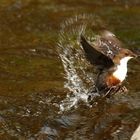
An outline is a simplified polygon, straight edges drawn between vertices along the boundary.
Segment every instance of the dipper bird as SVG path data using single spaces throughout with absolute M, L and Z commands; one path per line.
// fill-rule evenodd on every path
M 122 44 L 112 32 L 105 30 L 100 34 L 101 35 L 95 37 L 93 42 L 89 42 L 83 35 L 81 35 L 80 40 L 82 46 L 85 52 L 85 54 L 90 63 L 94 65 L 98 68 L 99 72 L 95 83 L 96 88 L 99 93 L 104 95 L 108 95 L 111 93 L 117 92 L 121 89 L 123 88 L 122 83 L 125 79 L 127 75 L 127 62 L 132 58 L 136 57 L 137 55 L 130 50 L 125 48 L 122 48 Z

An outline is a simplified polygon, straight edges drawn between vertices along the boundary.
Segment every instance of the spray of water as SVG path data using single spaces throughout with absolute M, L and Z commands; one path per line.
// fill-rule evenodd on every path
M 94 76 L 95 78 L 93 71 L 87 71 L 89 64 L 86 60 L 84 54 L 84 53 L 80 44 L 80 35 L 85 33 L 86 32 L 89 25 L 91 25 L 90 26 L 95 24 L 95 18 L 96 20 L 96 24 L 100 21 L 96 19 L 98 18 L 97 17 L 89 15 L 80 15 L 68 19 L 63 23 L 61 24 L 61 28 L 59 36 L 58 45 L 58 51 L 64 68 L 66 83 L 65 81 L 64 87 L 68 89 L 70 91 L 67 95 L 67 96 L 60 104 L 60 110 L 63 111 L 69 110 L 73 107 L 77 107 L 77 103 L 80 101 L 87 103 L 88 99 L 88 95 L 89 95 L 91 91 L 90 92 L 91 87 L 94 87 Z M 90 30 L 89 33 L 90 35 Z

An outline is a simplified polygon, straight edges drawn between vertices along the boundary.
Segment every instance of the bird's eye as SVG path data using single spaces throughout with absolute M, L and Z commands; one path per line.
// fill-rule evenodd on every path
M 125 53 L 125 56 L 128 56 L 128 53 Z

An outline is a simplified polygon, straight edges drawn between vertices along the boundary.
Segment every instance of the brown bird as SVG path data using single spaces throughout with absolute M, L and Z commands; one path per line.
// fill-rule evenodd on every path
M 137 57 L 137 55 L 130 50 L 125 48 L 122 48 L 122 43 L 118 40 L 114 34 L 109 31 L 105 30 L 98 36 L 97 35 L 93 42 L 91 42 L 87 41 L 85 37 L 82 34 L 80 39 L 80 41 L 83 48 L 85 52 L 85 54 L 90 63 L 94 65 L 99 69 L 99 73 L 95 82 L 97 90 L 100 94 L 106 95 L 116 92 L 122 88 L 122 83 L 125 79 L 127 75 L 127 62 L 132 58 Z

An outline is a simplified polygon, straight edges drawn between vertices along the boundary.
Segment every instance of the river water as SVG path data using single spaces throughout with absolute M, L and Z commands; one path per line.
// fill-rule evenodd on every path
M 140 4 L 139 0 L 108 0 L 104 1 L 92 0 L 9 0 L 2 0 L 0 3 L 0 140 L 129 140 L 134 131 L 140 123 L 140 72 L 139 59 L 130 61 L 127 80 L 123 83 L 129 91 L 125 94 L 117 94 L 108 99 L 102 99 L 97 102 L 93 101 L 92 105 L 87 102 L 87 95 L 94 84 L 95 71 L 93 67 L 87 62 L 78 40 L 79 35 L 86 29 L 85 24 L 96 24 L 111 30 L 124 43 L 126 48 L 130 48 L 139 51 L 140 39 Z M 93 36 L 89 30 L 89 36 Z

